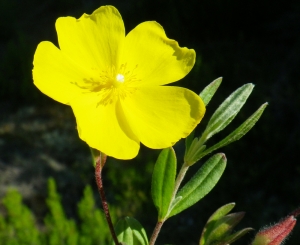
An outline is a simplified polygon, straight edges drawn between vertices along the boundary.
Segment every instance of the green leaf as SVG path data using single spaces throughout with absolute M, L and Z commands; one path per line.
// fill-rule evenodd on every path
M 235 204 L 236 203 L 231 203 L 227 204 L 221 207 L 214 212 L 210 217 L 207 222 L 208 223 L 214 221 L 215 221 L 221 218 L 227 214 L 234 208 Z
M 170 217 L 179 213 L 184 210 L 193 205 L 210 192 L 219 180 L 224 171 L 226 164 L 226 158 L 224 154 L 218 153 L 213 156 L 208 160 L 206 162 L 197 172 L 192 178 L 192 179 L 188 181 L 182 189 L 180 189 L 176 196 L 176 197 L 183 196 L 173 207 L 168 217 Z
M 100 151 L 91 147 L 90 146 L 90 150 L 92 157 L 92 161 L 94 168 L 96 166 L 96 162 L 100 154 Z
M 243 123 L 235 130 L 231 133 L 225 138 L 218 143 L 211 147 L 199 153 L 197 157 L 194 158 L 198 160 L 197 161 L 206 155 L 214 151 L 231 143 L 238 140 L 246 134 L 254 126 L 261 116 L 263 112 L 268 104 L 269 103 L 265 103 Z
M 198 155 L 206 149 L 206 145 L 203 145 L 203 142 L 199 142 L 201 141 L 196 137 L 197 138 L 194 138 L 190 145 L 190 146 L 186 152 L 185 151 L 184 162 L 189 166 L 190 166 L 194 164 L 198 159 L 197 158 Z
M 222 244 L 230 244 L 241 238 L 243 236 L 250 231 L 255 230 L 252 228 L 245 228 L 241 230 L 237 232 L 236 232 L 233 234 L 227 237 Z
M 158 158 L 154 167 L 152 178 L 152 185 L 151 189 L 152 197 L 154 203 L 158 211 L 158 220 L 161 221 L 164 219 L 168 212 L 172 198 L 175 183 L 176 171 L 176 167 L 177 163 L 176 156 L 174 151 L 172 147 L 162 150 Z
M 127 245 L 148 245 L 148 239 L 146 233 L 144 229 L 138 221 L 133 218 L 129 217 L 122 218 L 124 219 L 119 220 L 115 228 L 118 240 L 118 241 Z M 112 245 L 114 244 L 113 242 Z
M 191 145 L 193 141 L 194 137 L 194 131 L 192 131 L 187 137 L 185 140 L 185 154 L 187 154 L 187 152 L 188 152 Z
M 206 240 L 207 240 L 208 235 L 212 232 L 214 226 L 217 220 L 223 217 L 227 214 L 234 208 L 235 204 L 236 203 L 230 203 L 223 206 L 218 209 L 211 215 L 206 224 L 202 232 L 199 244 L 202 245 L 204 245 Z
M 115 227 L 115 231 L 119 242 L 122 242 L 128 245 L 133 245 L 133 235 L 132 230 L 126 221 L 125 218 L 124 219 L 120 219 L 117 223 Z M 114 245 L 114 244 L 113 240 L 111 244 Z
M 208 220 L 203 230 L 199 243 L 199 245 L 219 245 L 230 244 L 237 240 L 253 228 L 246 228 L 233 234 L 230 234 L 233 229 L 241 220 L 244 216 L 245 213 L 243 212 L 228 214 L 232 209 L 235 205 L 234 203 L 230 203 L 221 207 L 214 212 Z
M 172 210 L 175 205 L 182 199 L 182 196 L 176 196 L 172 202 L 170 206 L 169 210 Z
M 234 118 L 238 113 L 242 107 L 245 103 L 252 91 L 255 85 L 251 84 L 245 84 L 232 93 L 218 108 L 212 116 L 203 134 L 204 135 L 206 140 L 210 138 L 215 134 L 219 132 L 227 126 Z
M 216 79 L 207 86 L 204 89 L 199 95 L 203 101 L 205 105 L 206 107 L 217 90 L 220 85 L 222 81 L 222 77 Z
M 243 212 L 238 212 L 240 213 L 235 213 L 229 214 L 218 219 L 215 223 L 213 228 L 208 237 L 206 241 L 207 244 L 212 244 L 216 241 L 222 241 L 226 240 L 227 236 L 229 236 L 232 230 L 241 220 L 244 217 L 245 213 Z

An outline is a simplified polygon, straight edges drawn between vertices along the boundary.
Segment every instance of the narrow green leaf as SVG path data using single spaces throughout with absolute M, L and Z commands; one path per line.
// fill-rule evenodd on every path
M 186 164 L 190 166 L 194 164 L 197 160 L 197 156 L 206 149 L 206 145 L 205 144 L 204 146 L 202 141 L 201 143 L 197 137 L 195 138 L 194 138 L 190 145 L 189 150 L 185 152 L 184 161 Z
M 203 89 L 203 90 L 199 95 L 203 101 L 205 105 L 206 107 L 217 90 L 220 85 L 222 81 L 222 77 L 216 79 Z
M 99 150 L 95 149 L 91 147 L 90 148 L 90 149 L 92 157 L 92 161 L 94 168 L 96 166 L 96 162 L 100 154 Z
M 234 118 L 238 113 L 242 107 L 245 103 L 252 91 L 255 85 L 251 84 L 245 84 L 232 93 L 218 108 L 212 116 L 208 123 L 208 124 L 203 134 L 205 136 L 206 140 L 210 138 L 215 134 L 219 132 L 227 126 Z
M 224 205 L 215 211 L 210 217 L 207 222 L 208 223 L 212 221 L 215 221 L 226 215 L 234 208 L 235 204 L 236 203 L 229 203 L 225 205 Z
M 207 244 L 212 244 L 216 241 L 222 241 L 226 240 L 226 237 L 229 236 L 234 227 L 239 223 L 244 216 L 245 214 L 244 212 L 241 212 L 237 213 L 233 213 L 222 217 L 216 221 L 213 228 L 206 241 Z
M 192 178 L 192 179 L 188 181 L 182 189 L 180 189 L 176 196 L 182 196 L 182 199 L 178 201 L 171 211 L 168 217 L 170 217 L 177 214 L 191 206 L 197 202 L 207 194 L 211 191 L 218 181 L 223 173 L 226 166 L 226 158 L 224 154 L 218 153 L 213 156 L 208 160 L 205 163 L 197 172 Z
M 186 155 L 193 141 L 194 137 L 194 131 L 192 131 L 187 137 L 185 140 L 185 153 Z
M 158 158 L 154 167 L 152 178 L 152 185 L 151 189 L 152 197 L 154 203 L 158 211 L 158 219 L 159 221 L 163 220 L 168 212 L 174 189 L 176 173 L 176 167 L 177 163 L 176 156 L 174 151 L 172 147 L 162 150 Z
M 234 203 L 230 203 L 223 206 L 214 212 L 208 220 L 203 230 L 199 243 L 199 245 L 223 245 L 232 243 L 241 237 L 253 228 L 246 228 L 233 234 L 230 234 L 233 229 L 241 220 L 244 216 L 245 212 L 240 212 L 236 213 L 228 214 L 232 209 L 235 205 Z
M 196 156 L 197 161 L 206 155 L 214 151 L 231 143 L 238 140 L 246 134 L 254 126 L 261 116 L 263 112 L 268 104 L 269 103 L 265 103 L 255 112 L 243 123 L 235 130 L 231 133 L 225 138 L 218 143 L 207 149 L 199 153 L 197 157 Z
M 148 245 L 148 239 L 146 233 L 144 229 L 138 221 L 133 218 L 129 217 L 122 218 L 124 219 L 119 220 L 115 228 L 117 236 L 119 242 L 129 245 Z
M 230 244 L 241 238 L 243 236 L 250 231 L 255 230 L 252 228 L 245 228 L 241 230 L 237 232 L 236 232 L 233 234 L 227 237 L 225 241 L 223 242 Z
M 211 215 L 206 224 L 202 232 L 200 240 L 199 245 L 204 245 L 206 240 L 207 240 L 208 235 L 212 232 L 214 226 L 217 220 L 223 217 L 227 214 L 234 208 L 235 204 L 236 203 L 230 203 L 223 206 L 218 209 Z
M 173 210 L 172 209 L 182 198 L 182 196 L 177 196 L 172 202 L 170 207 L 169 210 Z

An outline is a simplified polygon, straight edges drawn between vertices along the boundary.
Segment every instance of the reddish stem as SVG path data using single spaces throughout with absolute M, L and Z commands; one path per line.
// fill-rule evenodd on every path
M 163 224 L 163 221 L 159 221 L 159 223 L 158 221 L 155 227 L 152 235 L 150 239 L 149 245 L 154 245 L 158 236 L 159 233 Z
M 102 179 L 102 170 L 106 161 L 106 155 L 100 152 L 100 154 L 98 158 L 97 159 L 95 169 L 95 176 L 98 189 L 99 193 L 101 197 L 102 204 L 107 222 L 113 239 L 115 244 L 115 245 L 119 245 L 121 243 L 119 243 L 115 232 L 113 226 L 111 218 L 107 201 L 105 195 Z

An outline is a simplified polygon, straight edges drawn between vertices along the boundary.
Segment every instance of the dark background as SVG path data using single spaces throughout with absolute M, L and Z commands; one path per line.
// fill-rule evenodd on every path
M 205 118 L 197 130 L 201 132 L 209 117 L 221 102 L 235 89 L 246 83 L 254 83 L 256 86 L 246 105 L 230 126 L 211 140 L 211 144 L 221 139 L 248 117 L 263 103 L 267 101 L 269 105 L 259 122 L 242 140 L 222 149 L 228 160 L 228 165 L 224 175 L 214 190 L 198 204 L 166 222 L 160 237 L 158 243 L 189 244 L 197 244 L 203 226 L 210 214 L 220 206 L 230 202 L 237 202 L 236 211 L 246 211 L 246 215 L 239 228 L 250 226 L 257 229 L 277 221 L 299 206 L 300 170 L 298 155 L 300 144 L 299 84 L 300 62 L 300 1 L 266 0 L 255 1 L 225 0 L 205 1 L 145 0 L 138 1 L 54 0 L 22 0 L 0 0 L 0 189 L 1 196 L 9 186 L 17 186 L 24 196 L 26 204 L 34 211 L 39 221 L 46 212 L 44 203 L 46 177 L 55 176 L 68 216 L 76 218 L 74 210 L 84 185 L 89 184 L 94 186 L 93 169 L 89 162 L 89 152 L 87 146 L 78 139 L 74 118 L 70 109 L 51 100 L 39 92 L 33 84 L 31 75 L 33 55 L 37 44 L 45 39 L 57 44 L 57 40 L 54 25 L 56 19 L 61 16 L 73 16 L 78 18 L 84 13 L 90 14 L 99 6 L 109 4 L 118 8 L 124 20 L 127 32 L 143 21 L 155 20 L 161 24 L 169 37 L 178 41 L 180 45 L 195 49 L 197 54 L 197 62 L 190 74 L 178 84 L 189 88 L 198 93 L 210 82 L 221 75 L 225 79 L 213 100 L 209 105 Z M 159 151 L 149 151 L 143 147 L 139 156 L 131 162 L 108 161 L 106 177 L 108 197 L 111 203 L 122 208 L 122 215 L 134 215 L 145 227 L 150 237 L 156 219 L 150 196 L 150 182 L 153 165 Z M 299 223 L 287 244 L 297 244 L 300 239 Z M 251 234 L 235 244 L 249 244 L 253 236 Z M 175 146 L 181 160 L 182 155 L 182 142 Z M 200 164 L 198 163 L 190 172 L 196 171 Z

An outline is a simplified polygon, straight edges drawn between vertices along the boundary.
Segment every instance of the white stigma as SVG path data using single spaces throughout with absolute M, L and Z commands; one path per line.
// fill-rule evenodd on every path
M 116 79 L 118 82 L 123 83 L 125 79 L 124 77 L 125 76 L 121 74 L 117 74 Z

